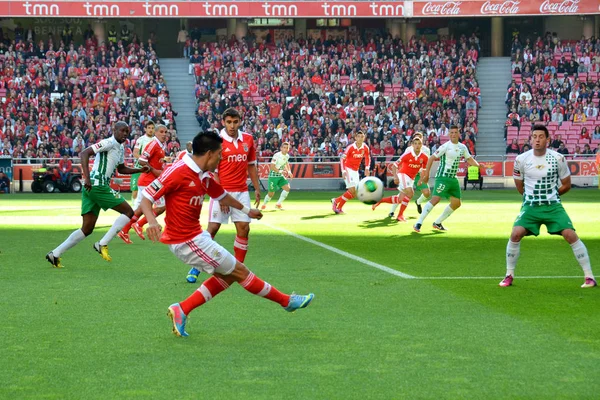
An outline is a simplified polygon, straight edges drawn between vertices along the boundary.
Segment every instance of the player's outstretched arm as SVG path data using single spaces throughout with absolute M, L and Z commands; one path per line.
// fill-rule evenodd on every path
M 421 174 L 421 178 L 419 184 L 424 184 L 428 182 L 431 168 L 434 162 L 439 160 L 439 158 L 433 155 L 428 159 L 428 161 L 423 174 Z
M 149 168 L 147 165 L 143 166 L 140 168 L 133 168 L 129 167 L 124 164 L 119 164 L 117 167 L 118 172 L 121 174 L 129 175 L 133 174 L 149 172 Z
M 229 194 L 227 193 L 223 198 L 219 200 L 220 204 L 240 210 L 249 216 L 254 219 L 261 219 L 263 215 L 262 215 L 261 211 L 255 208 L 251 209 L 245 206 L 240 202 Z
M 87 191 L 91 190 L 91 184 L 89 168 L 89 161 L 90 155 L 94 153 L 94 152 L 91 146 L 83 150 L 80 154 L 81 166 L 84 183 L 84 187 Z

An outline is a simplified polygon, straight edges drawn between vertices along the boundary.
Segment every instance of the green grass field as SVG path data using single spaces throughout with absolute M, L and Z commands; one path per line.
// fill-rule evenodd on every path
M 165 245 L 142 242 L 133 234 L 134 245 L 126 245 L 117 238 L 110 244 L 111 264 L 104 261 L 91 249 L 117 215 L 113 212 L 105 213 L 93 235 L 63 256 L 64 270 L 52 269 L 43 257 L 79 226 L 79 195 L 0 195 L 0 310 L 3 316 L 0 326 L 0 399 L 390 399 L 597 399 L 600 385 L 600 289 L 581 289 L 582 273 L 567 242 L 547 234 L 524 239 L 513 288 L 497 287 L 505 271 L 505 246 L 521 200 L 515 191 L 466 191 L 463 207 L 446 221 L 447 233 L 433 232 L 429 226 L 443 210 L 439 205 L 425 222 L 421 235 L 411 231 L 417 213 L 413 203 L 408 208 L 409 223 L 401 224 L 389 221 L 387 204 L 375 211 L 353 200 L 345 206 L 346 215 L 333 215 L 329 200 L 336 192 L 291 192 L 284 211 L 267 211 L 262 221 L 253 224 L 246 263 L 252 271 L 282 291 L 317 294 L 309 308 L 290 314 L 268 301 L 251 295 L 236 285 L 191 314 L 187 339 L 174 337 L 165 311 L 170 304 L 184 299 L 198 287 L 184 282 L 188 268 L 177 260 Z M 600 276 L 600 193 L 595 190 L 575 190 L 563 197 L 565 206 L 588 249 L 596 271 Z M 225 225 L 216 239 L 231 251 L 235 230 Z M 417 278 L 409 280 L 372 266 L 384 266 Z

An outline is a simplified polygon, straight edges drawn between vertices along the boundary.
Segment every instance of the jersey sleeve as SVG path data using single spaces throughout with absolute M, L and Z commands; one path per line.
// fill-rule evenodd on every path
M 558 167 L 558 171 L 559 179 L 563 180 L 571 175 L 570 172 L 567 162 L 564 156 L 562 155 L 561 155 L 557 157 Z
M 524 180 L 523 165 L 523 163 L 521 157 L 517 157 L 514 162 L 513 173 L 513 179 L 518 180 Z
M 93 145 L 92 144 L 92 149 L 94 152 L 96 154 L 100 152 L 104 152 L 109 151 L 112 147 L 114 142 L 110 139 L 104 139 L 99 142 Z
M 277 166 L 277 164 L 280 159 L 281 153 L 279 152 L 275 154 L 274 154 L 272 158 L 271 164 L 275 164 L 273 165 Z
M 211 173 L 204 173 L 202 176 L 202 182 L 207 194 L 213 199 L 218 201 L 225 197 L 227 193 L 219 183 L 215 179 L 214 175 Z
M 448 147 L 444 144 L 445 145 L 441 145 L 434 153 L 433 156 L 437 158 L 439 158 L 446 153 Z
M 370 149 L 365 143 L 365 153 L 364 155 L 365 169 L 370 169 L 371 163 Z
M 142 195 L 153 202 L 159 199 L 166 194 L 178 188 L 179 182 L 177 171 L 173 171 L 173 173 L 163 174 L 154 180 L 150 185 L 146 187 Z
M 134 149 L 136 149 L 140 150 L 142 146 L 143 138 L 144 137 L 139 137 L 134 146 Z
M 428 154 L 422 153 L 420 159 L 421 157 L 421 164 L 422 168 L 426 168 L 429 158 Z
M 473 158 L 472 157 L 466 145 L 462 144 L 461 143 L 461 148 L 463 153 L 463 157 L 467 160 L 471 158 Z
M 156 151 L 157 147 L 156 143 L 154 140 L 153 142 L 146 146 L 142 152 L 139 158 L 139 161 L 146 162 L 150 159 L 151 155 Z
M 352 146 L 348 146 L 344 152 L 340 157 L 340 161 L 342 172 L 345 170 L 346 166 L 346 161 L 351 151 Z
M 250 136 L 248 155 L 248 161 L 249 165 L 252 164 L 257 164 L 256 150 L 254 144 L 254 139 L 251 137 Z
M 125 164 L 125 150 L 123 146 L 121 145 L 119 161 L 118 165 Z

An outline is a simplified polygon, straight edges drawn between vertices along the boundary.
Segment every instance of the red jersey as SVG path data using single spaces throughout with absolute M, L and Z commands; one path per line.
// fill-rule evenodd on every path
M 140 154 L 139 160 L 147 163 L 153 168 L 159 170 L 163 170 L 163 160 L 165 156 L 165 144 L 161 143 L 157 138 L 153 138 L 155 139 L 147 145 L 143 150 L 141 156 Z M 138 180 L 138 186 L 145 187 L 152 183 L 156 177 L 152 172 L 148 172 L 141 174 Z
M 415 154 L 412 150 L 402 156 L 396 163 L 399 169 L 398 172 L 403 173 L 407 175 L 412 179 L 414 179 L 421 169 L 426 167 L 428 160 L 428 156 L 422 152 L 417 156 Z
M 221 200 L 226 194 L 225 190 L 215 181 L 212 173 L 202 171 L 190 157 L 185 157 L 168 168 L 144 190 L 143 196 L 151 200 L 155 201 L 164 196 L 166 204 L 165 228 L 161 236 L 161 242 L 168 244 L 179 244 L 190 240 L 202 232 L 202 228 L 200 224 L 200 214 L 205 193 L 216 200 Z
M 223 138 L 222 151 L 222 158 L 217 170 L 220 183 L 225 190 L 232 192 L 244 192 L 248 191 L 247 183 L 248 173 L 248 166 L 251 164 L 256 164 L 256 152 L 252 135 L 239 131 L 237 139 L 231 138 L 223 129 L 219 135 Z
M 365 159 L 365 167 L 370 169 L 371 161 L 369 148 L 364 142 L 359 149 L 354 142 L 347 147 L 341 159 L 341 164 L 342 170 L 346 168 L 353 170 L 358 171 L 362 160 Z
M 182 150 L 184 151 L 181 151 L 177 154 L 176 159 L 175 161 L 179 161 L 182 160 L 185 155 L 190 154 L 187 150 Z

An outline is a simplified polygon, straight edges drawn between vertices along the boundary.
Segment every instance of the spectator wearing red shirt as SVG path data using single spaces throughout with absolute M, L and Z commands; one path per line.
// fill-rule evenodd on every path
M 67 183 L 71 173 L 73 169 L 72 162 L 69 158 L 65 153 L 59 163 L 59 174 L 61 179 L 63 183 Z

